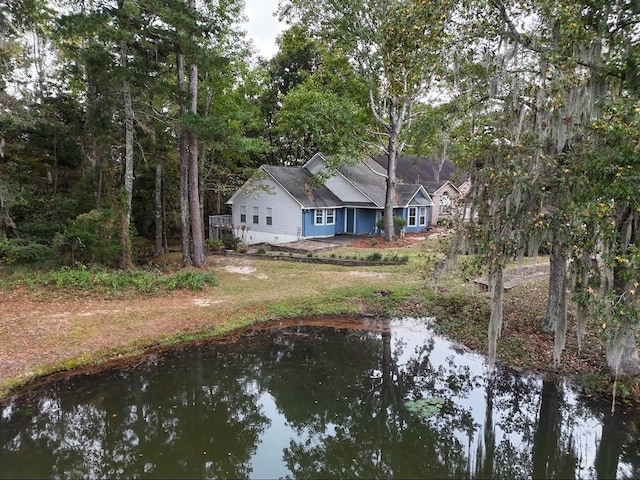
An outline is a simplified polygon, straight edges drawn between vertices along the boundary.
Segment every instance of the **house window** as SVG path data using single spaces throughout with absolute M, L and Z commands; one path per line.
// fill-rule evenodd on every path
M 316 209 L 314 212 L 314 225 L 335 225 L 335 209 Z
M 243 205 L 241 206 L 240 207 L 240 222 L 242 223 L 246 223 L 246 207 L 247 206 Z
M 407 226 L 412 227 L 418 226 L 417 225 L 417 212 L 418 208 L 416 207 L 409 207 L 408 212 L 408 219 Z
M 254 206 L 253 209 L 253 224 L 258 224 L 259 222 L 259 208 L 258 206 Z
M 325 216 L 325 221 L 326 225 L 334 225 L 335 223 L 335 210 L 333 209 L 329 209 L 325 210 L 326 215 Z
M 418 221 L 418 225 L 421 226 L 426 226 L 427 222 L 426 218 L 427 214 L 427 208 L 425 207 L 419 207 Z
M 451 205 L 452 203 L 451 198 L 448 192 L 444 192 L 440 198 L 440 214 L 442 214 L 446 215 L 451 213 Z
M 272 225 L 272 209 L 271 207 L 267 207 L 266 210 L 266 225 Z

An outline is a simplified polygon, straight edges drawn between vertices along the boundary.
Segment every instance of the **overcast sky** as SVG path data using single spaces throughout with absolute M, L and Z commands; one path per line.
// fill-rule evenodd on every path
M 280 23 L 274 15 L 279 0 L 245 0 L 246 6 L 246 15 L 249 19 L 248 23 L 242 25 L 247 29 L 250 38 L 252 38 L 255 46 L 261 55 L 267 58 L 271 58 L 277 51 L 277 46 L 275 42 L 277 35 L 284 29 L 284 24 Z

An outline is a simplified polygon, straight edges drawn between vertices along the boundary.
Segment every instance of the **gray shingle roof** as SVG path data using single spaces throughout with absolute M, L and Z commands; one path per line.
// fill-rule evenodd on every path
M 384 208 L 386 192 L 386 156 L 381 159 L 365 158 L 364 160 L 351 164 L 342 164 L 338 167 L 338 171 L 373 202 L 345 202 L 324 185 L 312 188 L 308 186 L 312 179 L 312 175 L 305 167 L 297 167 L 266 165 L 261 166 L 270 176 L 286 190 L 305 208 L 331 208 L 345 206 L 355 206 Z M 412 200 L 423 183 L 412 183 L 399 183 L 396 187 L 396 206 L 406 206 L 410 202 L 414 205 L 432 205 L 427 198 L 417 198 Z M 399 179 L 404 180 L 399 174 Z M 437 189 L 443 182 L 432 191 Z
M 456 186 L 462 184 L 465 178 L 459 170 L 449 160 L 445 160 L 442 164 L 438 173 L 438 163 L 431 159 L 414 155 L 398 156 L 396 167 L 396 175 L 398 179 L 405 183 L 412 184 L 422 184 L 430 195 L 448 181 L 450 181 Z M 387 157 L 384 155 L 378 155 L 373 157 L 376 163 L 382 166 L 386 169 L 387 163 Z
M 304 208 L 330 208 L 343 206 L 343 202 L 332 192 L 325 186 L 309 188 L 308 185 L 312 177 L 310 173 L 304 168 L 298 167 L 263 165 L 262 168 L 269 173 L 273 179 L 289 192 Z
M 386 167 L 382 167 L 370 158 L 366 158 L 363 160 L 353 164 L 343 164 L 337 169 L 363 193 L 369 197 L 379 207 L 384 207 L 385 202 L 386 184 Z
M 424 206 L 428 206 L 432 204 L 429 200 L 421 196 L 417 197 L 412 201 L 413 198 L 421 187 L 421 185 L 415 184 L 397 184 L 396 189 L 397 202 L 398 206 L 406 206 L 411 202 L 412 205 Z

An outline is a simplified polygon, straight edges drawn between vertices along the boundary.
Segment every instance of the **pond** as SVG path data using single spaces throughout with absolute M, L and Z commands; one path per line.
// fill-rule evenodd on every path
M 490 371 L 485 358 L 432 333 L 428 319 L 342 319 L 271 323 L 227 338 L 147 356 L 129 369 L 68 378 L 46 386 L 24 398 L 15 398 L 0 409 L 0 478 L 207 478 L 211 477 L 242 478 L 640 478 L 638 419 L 622 414 L 611 415 L 609 405 L 581 397 L 567 384 L 498 368 Z

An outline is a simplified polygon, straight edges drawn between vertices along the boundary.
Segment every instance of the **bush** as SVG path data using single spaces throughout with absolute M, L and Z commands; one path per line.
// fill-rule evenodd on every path
M 77 216 L 75 220 L 66 228 L 62 234 L 55 236 L 53 247 L 54 251 L 62 257 L 64 261 L 68 261 L 72 264 L 80 263 L 85 264 L 99 264 L 106 265 L 115 264 L 122 249 L 119 236 L 119 229 L 116 216 L 109 210 L 94 210 Z
M 226 234 L 222 236 L 222 241 L 225 248 L 231 250 L 236 250 L 241 240 L 240 238 L 231 234 Z
M 44 285 L 63 290 L 97 291 L 111 294 L 125 293 L 131 290 L 144 293 L 157 293 L 163 290 L 170 291 L 179 289 L 200 291 L 207 285 L 217 285 L 217 279 L 213 273 L 204 271 L 181 270 L 169 275 L 163 275 L 157 271 L 145 269 L 123 270 L 111 270 L 99 267 L 87 267 L 81 264 L 75 267 L 64 267 L 58 270 L 47 272 L 41 272 L 27 279 L 30 285 Z
M 394 235 L 399 236 L 402 230 L 406 226 L 407 222 L 403 216 L 397 215 L 393 215 L 393 221 Z M 380 230 L 384 230 L 384 217 L 381 217 L 376 223 L 376 227 Z
M 453 228 L 454 224 L 452 219 L 446 218 L 439 218 L 436 223 L 436 226 L 442 228 Z
M 380 261 L 382 258 L 382 254 L 379 252 L 371 252 L 365 259 L 365 260 L 370 261 Z
M 217 280 L 214 274 L 209 272 L 186 270 L 182 270 L 171 275 L 166 283 L 168 290 L 183 289 L 197 291 L 202 290 L 206 284 L 213 285 L 217 285 Z
M 51 249 L 47 246 L 34 241 L 15 239 L 0 240 L 0 263 L 20 263 L 41 262 L 48 259 L 51 255 Z
M 211 238 L 205 241 L 206 248 L 212 251 L 218 251 L 222 249 L 225 245 L 222 239 L 216 238 Z

